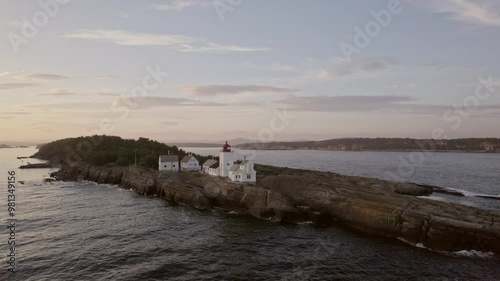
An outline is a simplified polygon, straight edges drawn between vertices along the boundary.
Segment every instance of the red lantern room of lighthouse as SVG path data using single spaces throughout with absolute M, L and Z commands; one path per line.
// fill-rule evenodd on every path
M 231 152 L 231 147 L 226 140 L 225 146 L 224 144 L 222 152 Z

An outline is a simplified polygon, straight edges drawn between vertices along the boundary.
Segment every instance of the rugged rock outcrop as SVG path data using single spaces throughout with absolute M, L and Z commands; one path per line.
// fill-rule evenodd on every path
M 247 213 L 258 218 L 273 219 L 283 222 L 295 222 L 307 219 L 323 223 L 337 222 L 366 233 L 396 238 L 400 238 L 415 244 L 419 243 L 429 248 L 442 251 L 473 250 L 500 253 L 500 211 L 480 209 L 457 204 L 416 197 L 433 193 L 432 187 L 392 182 L 376 179 L 338 175 L 339 174 L 263 166 L 258 166 L 258 184 L 254 186 L 231 183 L 222 178 L 192 173 L 170 174 L 138 167 L 118 168 L 94 167 L 80 163 L 78 164 L 66 164 L 52 176 L 62 180 L 89 180 L 101 183 L 118 184 L 125 188 L 131 188 L 144 195 L 156 195 L 176 203 L 188 205 L 200 209 L 207 209 L 215 207 Z
M 445 251 L 456 251 L 466 249 L 472 249 L 482 251 L 500 253 L 500 211 L 479 209 L 458 204 L 399 194 L 376 183 L 372 184 L 368 183 L 361 188 L 354 188 L 349 184 L 337 177 L 333 176 L 327 181 L 320 181 L 302 176 L 271 176 L 265 178 L 262 183 L 264 188 L 278 192 L 294 204 L 308 206 L 315 210 L 325 213 L 343 224 L 367 233 L 403 239 L 414 244 L 420 244 L 431 249 Z
M 179 174 L 169 173 L 164 173 L 140 167 L 115 167 L 111 168 L 91 166 L 83 163 L 75 163 L 71 164 L 64 164 L 60 170 L 51 175 L 61 180 L 87 180 L 99 183 L 117 184 L 124 188 L 131 189 L 143 195 L 156 195 L 174 203 L 188 205 L 200 209 L 208 209 L 216 207 L 250 214 L 258 218 L 273 219 L 278 221 L 291 223 L 307 219 L 307 212 L 295 207 L 279 193 L 258 187 L 231 183 L 222 178 L 208 176 L 195 173 L 183 173 Z

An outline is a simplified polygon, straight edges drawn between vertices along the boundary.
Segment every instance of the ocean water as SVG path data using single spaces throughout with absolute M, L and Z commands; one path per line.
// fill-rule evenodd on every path
M 253 158 L 256 163 L 277 166 L 332 172 L 348 175 L 371 177 L 382 179 L 416 183 L 442 187 L 461 192 L 464 197 L 435 194 L 431 197 L 438 200 L 445 200 L 477 207 L 495 209 L 500 209 L 500 200 L 485 199 L 474 195 L 486 195 L 495 196 L 500 199 L 500 153 L 425 153 L 413 152 L 327 151 L 301 150 L 295 151 L 260 151 L 234 150 L 241 160 L 245 155 Z M 182 148 L 204 155 L 218 155 L 219 148 Z
M 0 251 L 1 263 L 0 280 L 250 280 L 500 280 L 500 259 L 495 255 L 470 251 L 451 253 L 439 253 L 408 245 L 402 241 L 363 235 L 340 226 L 318 227 L 310 224 L 284 225 L 239 214 L 216 210 L 204 212 L 185 207 L 172 206 L 163 200 L 153 197 L 139 196 L 134 192 L 109 185 L 98 185 L 87 182 L 63 182 L 45 183 L 42 179 L 50 173 L 51 169 L 29 170 L 16 169 L 22 162 L 15 157 L 34 154 L 34 149 L 25 149 L 0 149 L 0 218 L 4 225 L 7 219 L 7 170 L 17 170 L 17 180 L 25 181 L 24 185 L 18 183 L 16 189 L 16 273 L 7 272 L 8 239 L 9 233 L 6 227 L 0 228 Z M 272 159 L 277 159 L 278 152 L 269 152 Z M 331 165 L 342 166 L 337 158 Z M 368 163 L 359 167 L 370 167 Z

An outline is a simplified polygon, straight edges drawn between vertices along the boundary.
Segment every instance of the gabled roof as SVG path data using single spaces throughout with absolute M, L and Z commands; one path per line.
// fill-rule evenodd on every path
M 179 160 L 177 155 L 160 155 L 159 158 L 160 162 L 178 162 Z
M 181 161 L 181 163 L 187 163 L 192 159 L 198 160 L 193 156 L 189 155 L 185 156 Z
M 238 171 L 240 168 L 240 164 L 236 164 L 232 165 L 229 169 L 229 171 Z
M 217 161 L 213 159 L 208 159 L 210 160 L 205 161 L 202 166 L 204 167 L 208 166 L 209 167 L 215 163 L 217 163 Z
M 219 168 L 219 164 L 216 162 L 209 167 L 210 168 L 215 168 L 213 169 Z

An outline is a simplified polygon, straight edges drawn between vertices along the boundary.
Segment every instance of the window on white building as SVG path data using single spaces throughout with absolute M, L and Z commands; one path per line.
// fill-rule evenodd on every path
M 247 175 L 247 179 L 251 179 L 251 175 Z

